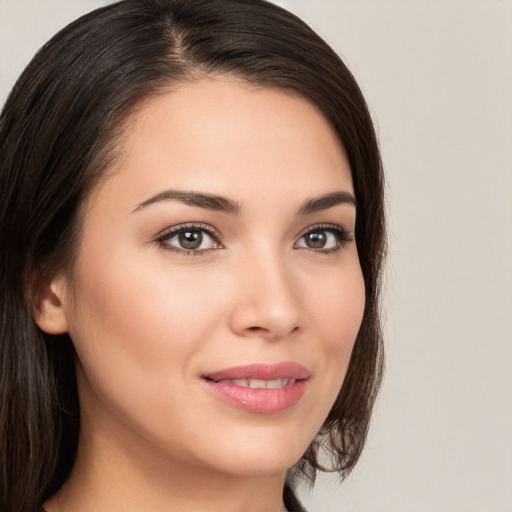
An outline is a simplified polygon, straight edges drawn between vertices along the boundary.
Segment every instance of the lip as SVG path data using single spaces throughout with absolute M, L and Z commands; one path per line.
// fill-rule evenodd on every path
M 281 412 L 291 407 L 299 401 L 303 394 L 311 374 L 307 368 L 297 363 L 291 362 L 283 362 L 274 364 L 253 364 L 228 368 L 203 375 L 202 380 L 207 389 L 226 402 L 234 406 L 251 412 L 269 414 Z M 266 380 L 287 379 L 293 381 L 283 387 L 275 388 L 251 388 L 224 381 L 234 379 L 253 379 Z

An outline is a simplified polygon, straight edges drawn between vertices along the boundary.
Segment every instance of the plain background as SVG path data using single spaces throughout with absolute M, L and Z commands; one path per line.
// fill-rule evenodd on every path
M 285 0 L 277 2 L 300 15 L 329 41 L 353 71 L 365 93 L 379 131 L 387 179 L 390 244 L 385 297 L 387 368 L 367 447 L 357 469 L 340 487 L 334 478 L 320 478 L 313 493 L 302 492 L 303 501 L 312 512 L 512 512 L 512 160 L 512 1 L 500 0 Z M 39 46 L 66 23 L 85 12 L 109 2 L 97 0 L 0 0 L 0 102 L 4 101 L 13 82 Z

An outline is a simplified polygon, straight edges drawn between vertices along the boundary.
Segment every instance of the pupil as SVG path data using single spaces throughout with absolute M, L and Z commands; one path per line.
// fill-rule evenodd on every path
M 326 241 L 326 237 L 325 232 L 313 232 L 308 235 L 307 244 L 310 248 L 321 248 L 325 246 Z
M 184 231 L 179 234 L 179 241 L 181 246 L 186 249 L 197 249 L 201 245 L 202 241 L 202 233 L 198 231 Z

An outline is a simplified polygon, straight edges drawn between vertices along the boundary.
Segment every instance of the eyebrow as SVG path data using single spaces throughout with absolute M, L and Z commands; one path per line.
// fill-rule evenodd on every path
M 140 203 L 131 213 L 139 211 L 153 204 L 164 201 L 175 200 L 191 206 L 214 210 L 228 213 L 236 215 L 239 214 L 241 209 L 240 204 L 235 201 L 220 196 L 203 193 L 176 190 L 172 189 L 160 193 Z
M 348 204 L 356 207 L 356 198 L 351 193 L 344 191 L 336 191 L 322 196 L 310 199 L 303 203 L 298 212 L 299 215 L 307 215 L 319 211 L 331 208 L 332 207 L 343 204 Z
M 160 202 L 175 200 L 191 206 L 203 208 L 238 215 L 241 210 L 241 205 L 237 202 L 224 197 L 205 193 L 169 189 L 155 195 L 136 206 L 132 213 L 142 210 L 153 204 Z M 344 191 L 336 191 L 317 197 L 306 200 L 300 207 L 297 215 L 302 216 L 333 207 L 342 204 L 347 204 L 356 206 L 356 199 L 351 193 Z

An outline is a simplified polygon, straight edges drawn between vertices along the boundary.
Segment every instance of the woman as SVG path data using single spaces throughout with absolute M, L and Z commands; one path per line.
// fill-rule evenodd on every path
M 277 6 L 260 0 L 125 0 L 90 13 L 63 29 L 38 53 L 17 82 L 3 109 L 0 122 L 1 357 L 1 511 L 56 511 L 145 510 L 302 510 L 289 485 L 300 474 L 313 481 L 316 471 L 325 469 L 319 456 L 331 458 L 329 467 L 347 476 L 361 453 L 382 368 L 378 304 L 379 277 L 384 248 L 383 184 L 379 152 L 368 109 L 354 78 L 333 51 L 300 20 Z

